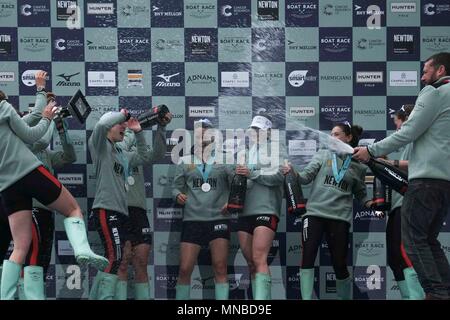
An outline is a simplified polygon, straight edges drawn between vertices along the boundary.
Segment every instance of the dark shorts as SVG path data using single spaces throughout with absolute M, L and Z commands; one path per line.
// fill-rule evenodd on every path
M 16 212 L 24 210 L 32 210 L 32 199 L 34 198 L 43 204 L 47 205 L 57 200 L 61 193 L 62 187 L 61 183 L 46 169 L 42 166 L 39 166 L 24 177 L 17 181 L 9 187 L 1 192 L 5 212 L 8 216 Z
M 240 217 L 238 219 L 237 227 L 237 231 L 242 231 L 251 234 L 253 234 L 255 228 L 261 226 L 266 227 L 276 232 L 279 220 L 279 219 L 276 215 L 264 214 L 256 215 Z
M 182 225 L 181 242 L 193 243 L 202 246 L 208 246 L 210 242 L 216 239 L 221 238 L 225 239 L 230 240 L 230 231 L 229 220 L 217 220 L 213 221 L 184 221 Z
M 130 240 L 133 246 L 141 244 L 145 244 L 152 245 L 152 238 L 149 220 L 148 221 L 146 210 L 138 207 L 128 207 L 130 228 L 129 232 Z

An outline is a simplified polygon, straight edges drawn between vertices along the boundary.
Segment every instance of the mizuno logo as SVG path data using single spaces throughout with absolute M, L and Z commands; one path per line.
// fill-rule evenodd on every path
M 170 79 L 175 76 L 179 75 L 180 74 L 179 72 L 171 75 L 166 76 L 164 73 L 159 75 L 156 76 L 159 77 L 166 81 L 166 82 L 170 82 Z
M 65 75 L 64 73 L 62 74 L 56 75 L 63 78 L 64 78 L 64 80 L 69 82 L 73 76 L 80 74 L 80 72 L 70 75 Z

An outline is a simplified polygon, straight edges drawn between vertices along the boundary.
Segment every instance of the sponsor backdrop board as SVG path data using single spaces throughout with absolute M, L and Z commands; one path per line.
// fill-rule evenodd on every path
M 276 127 L 281 131 L 292 160 L 304 165 L 316 153 L 317 137 L 302 137 L 296 130 L 300 124 L 328 133 L 335 122 L 348 120 L 365 128 L 365 142 L 376 141 L 393 132 L 392 114 L 405 103 L 413 103 L 421 87 L 420 78 L 423 61 L 436 52 L 450 50 L 450 8 L 447 0 L 270 0 L 71 0 L 0 0 L 0 89 L 8 93 L 11 103 L 26 111 L 34 102 L 34 70 L 43 69 L 49 73 L 48 89 L 53 90 L 64 104 L 78 88 L 85 93 L 94 110 L 84 126 L 70 120 L 70 134 L 77 153 L 77 162 L 58 171 L 56 175 L 74 195 L 85 212 L 89 212 L 95 189 L 95 178 L 87 141 L 95 124 L 103 113 L 125 107 L 136 115 L 157 104 L 166 103 L 175 115 L 167 134 L 178 128 L 192 129 L 194 120 L 207 117 L 222 129 L 247 127 L 254 115 L 264 110 L 274 115 Z M 175 169 L 169 156 L 145 170 L 147 204 L 154 244 L 149 263 L 152 297 L 159 299 L 174 298 L 177 275 L 182 212 L 169 197 Z M 394 299 L 400 296 L 386 261 L 385 221 L 375 218 L 373 212 L 360 208 L 355 202 L 349 258 L 354 277 L 354 299 Z M 300 227 L 283 214 L 269 257 L 273 285 L 272 298 L 277 299 L 298 299 L 300 295 L 299 280 L 299 265 L 301 257 Z M 86 299 L 95 271 L 78 268 L 65 234 L 61 218 L 57 216 L 54 253 L 47 277 L 47 298 L 52 299 Z M 230 297 L 237 299 L 251 298 L 248 269 L 233 233 L 229 262 Z M 335 277 L 325 241 L 316 259 L 315 296 L 324 299 L 336 298 Z M 213 280 L 208 251 L 203 249 L 192 278 L 192 298 L 213 298 Z M 89 236 L 95 250 L 102 253 L 103 249 L 96 231 L 90 228 Z M 448 255 L 450 246 L 449 226 L 448 222 L 441 237 L 442 244 Z M 56 136 L 51 147 L 55 149 L 62 148 Z M 150 145 L 153 131 L 149 130 L 147 136 Z

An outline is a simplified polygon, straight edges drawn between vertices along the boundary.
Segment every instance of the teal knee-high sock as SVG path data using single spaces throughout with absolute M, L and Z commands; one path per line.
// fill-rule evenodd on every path
M 229 296 L 229 283 L 227 282 L 223 283 L 215 283 L 215 294 L 216 300 L 228 300 Z
M 266 300 L 270 299 L 271 293 L 271 277 L 269 274 L 265 273 L 256 273 L 255 278 L 255 282 L 256 286 L 255 291 L 255 300 Z
M 300 272 L 300 278 L 301 298 L 304 300 L 312 300 L 313 296 L 314 280 L 314 268 L 311 268 L 307 269 L 301 269 Z

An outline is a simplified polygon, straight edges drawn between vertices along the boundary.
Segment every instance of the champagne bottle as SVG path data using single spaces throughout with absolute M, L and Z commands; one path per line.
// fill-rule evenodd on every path
M 152 109 L 139 115 L 137 118 L 142 128 L 146 128 L 151 127 L 157 124 L 159 120 L 160 119 L 164 118 L 165 115 L 170 112 L 167 106 L 163 104 L 152 108 Z
M 367 164 L 376 178 L 377 178 L 384 184 L 390 187 L 394 190 L 398 192 L 403 196 L 407 190 L 408 186 L 408 181 L 407 174 L 403 171 L 388 163 L 371 157 Z
M 244 206 L 247 187 L 247 178 L 242 175 L 235 174 L 232 181 L 227 208 L 228 213 L 242 213 Z
M 391 206 L 390 194 L 390 188 L 384 184 L 379 179 L 375 177 L 373 181 L 373 200 L 372 209 L 376 211 L 389 211 Z
M 288 213 L 293 215 L 297 217 L 302 215 L 306 213 L 306 201 L 303 195 L 302 189 L 294 172 L 291 170 L 285 176 L 284 186 L 287 204 Z

